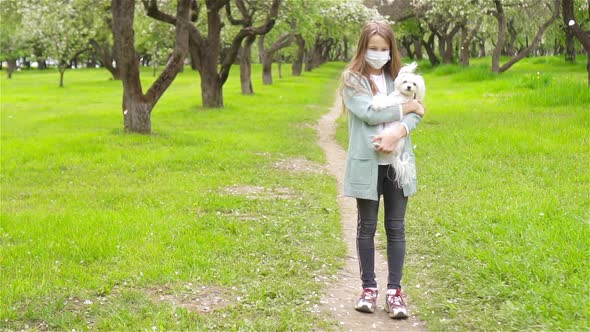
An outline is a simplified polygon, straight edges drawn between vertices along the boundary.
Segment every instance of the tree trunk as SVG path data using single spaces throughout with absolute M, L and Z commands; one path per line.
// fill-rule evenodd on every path
M 412 38 L 412 40 L 416 57 L 417 60 L 421 60 L 423 59 L 422 46 L 422 40 L 420 36 L 413 35 Z
M 305 64 L 305 71 L 311 71 L 316 68 L 322 63 L 323 53 L 324 49 L 323 48 L 323 42 L 318 35 L 313 47 L 306 55 Z
M 151 134 L 151 112 L 155 104 L 151 104 L 143 101 L 143 95 L 134 95 L 128 95 L 124 96 L 123 110 L 124 126 L 124 130 L 127 132 L 132 132 L 142 134 Z
M 273 83 L 272 72 L 272 58 L 271 56 L 267 56 L 262 63 L 263 67 L 263 84 L 266 85 L 270 85 Z
M 454 62 L 453 55 L 454 57 L 453 46 L 453 40 L 455 36 L 460 30 L 460 25 L 456 24 L 451 30 L 451 31 L 445 34 L 446 46 L 445 54 L 443 63 L 451 64 Z
M 64 87 L 64 74 L 67 67 L 66 65 L 59 65 L 58 68 L 58 70 L 60 74 L 60 78 L 59 87 Z
M 472 42 L 479 30 L 482 21 L 480 18 L 476 23 L 473 29 L 469 29 L 465 21 L 461 26 L 461 48 L 459 54 L 459 61 L 460 65 L 465 66 L 469 66 L 470 51 L 470 47 Z
M 105 42 L 100 44 L 94 39 L 89 41 L 94 50 L 96 55 L 99 59 L 101 63 L 111 74 L 114 80 L 120 80 L 121 76 L 119 68 L 113 65 L 115 56 L 113 55 L 115 51 L 109 44 Z
M 471 39 L 469 39 L 469 34 L 467 26 L 463 25 L 461 29 L 461 47 L 459 53 L 459 64 L 464 67 L 469 66 L 469 55 L 470 45 Z
M 453 36 L 446 36 L 442 39 L 442 43 L 444 46 L 444 52 L 442 55 L 444 64 L 452 64 L 453 62 L 453 45 L 452 40 L 453 42 Z
M 200 71 L 201 69 L 201 65 L 199 49 L 199 45 L 193 41 L 192 37 L 189 41 L 190 64 L 192 70 Z
M 498 37 L 496 45 L 492 55 L 492 72 L 498 73 L 500 67 L 499 65 L 501 53 L 505 43 L 506 37 L 506 20 L 504 11 L 503 6 L 501 0 L 494 0 L 496 11 L 494 14 L 498 22 Z
M 427 41 L 422 41 L 424 47 L 427 53 L 430 62 L 433 67 L 439 65 L 440 61 L 436 55 L 436 54 L 434 50 L 434 42 L 435 34 L 431 33 Z
M 201 87 L 202 103 L 205 108 L 220 108 L 224 107 L 223 98 L 223 87 L 217 71 L 217 56 L 207 56 L 202 52 L 207 52 L 206 50 L 211 48 L 206 48 L 201 50 L 200 49 L 201 67 Z M 218 53 L 213 51 L 210 53 Z
M 120 68 L 123 85 L 123 93 L 122 112 L 125 131 L 146 134 L 151 134 L 151 111 L 152 107 L 144 100 L 140 79 L 139 68 L 139 63 L 140 59 L 136 53 L 134 45 L 134 33 L 133 26 L 135 5 L 133 0 L 112 0 L 111 8 L 113 13 L 113 23 L 114 47 L 118 50 L 117 55 L 117 64 Z
M 259 52 L 262 64 L 263 64 L 263 84 L 268 85 L 273 84 L 272 71 L 272 65 L 275 53 L 280 50 L 292 44 L 293 38 L 292 33 L 284 33 L 267 49 L 265 49 L 264 44 L 265 37 L 263 35 L 259 40 Z
M 272 84 L 272 55 L 268 53 L 264 46 L 265 40 L 265 36 L 261 36 L 258 40 L 259 58 L 263 68 L 262 71 L 263 84 L 268 85 Z
M 17 66 L 17 60 L 15 59 L 11 59 L 7 60 L 8 67 L 7 70 L 7 74 L 9 79 L 12 78 L 12 73 L 16 70 Z
M 588 85 L 590 85 L 590 34 L 584 31 L 576 20 L 573 9 L 573 0 L 562 0 L 562 7 L 564 19 L 566 23 L 566 29 L 570 30 L 582 45 L 587 55 L 587 61 Z M 590 14 L 590 8 L 588 8 L 589 16 Z
M 171 84 L 182 66 L 188 50 L 188 20 L 189 16 L 190 0 L 178 0 L 175 27 L 176 40 L 174 51 L 165 68 L 144 96 L 142 90 L 139 69 L 139 59 L 135 50 L 133 25 L 135 8 L 135 0 L 112 0 L 111 5 L 113 20 L 114 47 L 118 50 L 116 54 L 116 62 L 120 69 L 123 86 L 122 111 L 124 122 L 124 129 L 129 132 L 151 134 L 151 111 L 159 99 Z
M 525 48 L 514 57 L 507 62 L 498 69 L 498 72 L 502 73 L 509 69 L 510 67 L 532 52 L 541 41 L 543 35 L 545 31 L 557 18 L 560 12 L 559 10 L 560 0 L 554 0 L 554 10 L 552 16 L 544 23 L 539 28 L 535 37 L 533 41 L 529 47 Z
M 564 30 L 566 39 L 565 42 L 565 58 L 566 62 L 575 63 L 576 61 L 576 55 L 575 42 L 575 37 L 571 31 L 570 30 L 570 29 L 565 28 Z
M 485 39 L 483 38 L 479 39 L 478 40 L 478 44 L 477 42 L 479 49 L 478 56 L 481 57 L 485 57 L 486 55 Z
M 86 67 L 89 68 L 97 68 L 97 67 L 99 64 L 96 58 L 96 54 L 95 53 L 91 53 L 86 63 Z
M 516 41 L 517 35 L 516 29 L 514 27 L 514 20 L 512 17 L 507 23 L 507 27 L 508 37 L 507 44 L 505 48 L 504 54 L 511 57 L 518 53 L 516 51 L 515 53 L 515 48 L 514 46 Z
M 302 36 L 301 34 L 295 34 L 295 42 L 297 46 L 297 50 L 296 54 L 295 59 L 292 66 L 292 75 L 295 76 L 300 76 L 302 72 L 303 67 L 303 63 L 305 52 L 305 41 Z
M 242 94 L 249 95 L 253 94 L 253 87 L 251 79 L 251 47 L 255 40 L 257 36 L 248 36 L 245 40 L 243 46 L 240 51 L 240 74 L 241 88 Z
M 348 38 L 344 37 L 343 40 L 343 46 L 344 48 L 343 53 L 344 58 L 342 60 L 347 62 L 350 60 L 349 55 L 349 45 Z
M 402 36 L 401 43 L 404 50 L 405 48 L 405 56 L 409 57 L 412 61 L 414 58 L 414 54 L 411 48 L 412 43 L 411 36 L 404 36 L 403 38 Z M 401 55 L 404 56 L 403 52 Z
M 207 19 L 207 34 L 205 38 L 194 25 L 190 24 L 190 40 L 198 50 L 198 57 L 192 57 L 200 59 L 201 91 L 203 106 L 210 108 L 223 107 L 223 96 L 222 89 L 224 84 L 229 76 L 229 72 L 237 57 L 243 40 L 250 35 L 262 35 L 267 33 L 275 24 L 281 0 L 273 0 L 268 14 L 265 21 L 258 27 L 252 26 L 252 20 L 248 19 L 249 11 L 246 7 L 246 3 L 242 1 L 236 4 L 244 19 L 235 20 L 231 13 L 232 7 L 229 0 L 205 0 Z M 241 29 L 233 36 L 230 46 L 226 48 L 220 62 L 221 36 L 221 30 L 224 24 L 219 13 L 224 7 L 226 11 L 226 18 L 233 25 L 242 25 Z M 173 24 L 176 20 L 158 9 L 157 1 L 148 1 L 142 1 L 149 16 L 167 23 Z M 193 9 L 198 9 L 203 3 L 192 0 Z

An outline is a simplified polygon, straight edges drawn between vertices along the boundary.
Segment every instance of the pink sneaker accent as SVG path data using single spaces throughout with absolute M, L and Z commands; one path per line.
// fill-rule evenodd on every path
M 354 307 L 355 310 L 362 312 L 368 313 L 372 313 L 375 311 L 377 298 L 378 294 L 378 290 L 370 288 L 364 288 L 361 294 L 359 299 Z
M 395 319 L 404 319 L 408 318 L 408 311 L 406 307 L 405 299 L 406 295 L 399 288 L 394 290 L 388 290 L 386 297 L 386 301 L 385 305 L 384 310 L 389 313 L 389 317 Z

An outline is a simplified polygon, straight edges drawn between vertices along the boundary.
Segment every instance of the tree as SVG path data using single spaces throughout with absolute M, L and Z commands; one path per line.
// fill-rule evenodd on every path
M 0 0 L 0 6 L 2 10 L 0 13 L 0 60 L 4 60 L 8 63 L 7 74 L 8 78 L 12 78 L 12 73 L 17 69 L 17 60 L 22 57 L 28 55 L 29 51 L 27 45 L 27 36 L 23 33 L 22 24 L 22 17 L 18 11 L 18 4 L 16 0 Z
M 455 48 L 454 44 L 457 34 L 461 31 L 459 42 L 459 63 L 465 66 L 469 64 L 469 47 L 479 30 L 484 12 L 484 7 L 478 0 L 470 1 L 454 1 L 450 0 L 444 1 L 416 0 L 413 2 L 414 10 L 414 14 L 412 18 L 417 18 L 422 26 L 422 30 L 428 29 L 438 39 L 439 53 L 441 55 L 443 63 L 449 64 L 454 62 L 455 52 Z M 430 59 L 432 65 L 439 63 L 434 52 L 434 37 L 430 35 L 424 44 Z
M 543 1 L 532 3 L 521 2 L 524 6 L 535 5 L 542 6 L 538 9 L 544 9 L 549 12 L 550 16 L 539 26 L 536 34 L 531 44 L 526 47 L 502 66 L 499 65 L 500 60 L 500 56 L 505 45 L 507 28 L 507 20 L 502 0 L 494 0 L 494 4 L 495 8 L 494 15 L 498 23 L 498 37 L 492 57 L 492 71 L 494 72 L 501 73 L 507 70 L 517 62 L 529 54 L 541 41 L 541 39 L 545 31 L 558 17 L 560 10 L 560 0 L 550 0 L 551 4 L 547 1 Z M 538 15 L 537 11 L 534 12 Z
M 251 48 L 254 42 L 255 42 L 256 36 L 249 36 L 244 39 L 244 42 L 240 50 L 239 58 L 240 60 L 240 76 L 241 88 L 242 94 L 249 95 L 254 94 L 253 86 L 251 78 L 251 63 L 252 61 Z
M 579 21 L 577 21 L 574 15 L 573 0 L 562 0 L 562 8 L 564 20 L 566 22 L 567 28 L 578 40 L 582 45 L 587 55 L 587 63 L 588 83 L 590 86 L 590 32 L 584 31 L 580 25 Z M 587 4 L 588 16 L 590 18 L 590 4 Z
M 182 67 L 188 51 L 189 15 L 190 0 L 178 0 L 175 19 L 175 42 L 174 51 L 163 71 L 144 95 L 140 80 L 139 61 L 135 47 L 134 29 L 135 5 L 135 0 L 112 0 L 111 7 L 113 18 L 113 28 L 115 49 L 117 49 L 116 60 L 121 72 L 123 87 L 122 109 L 124 121 L 124 127 L 126 131 L 145 134 L 151 134 L 151 112 L 157 102 L 171 84 Z
M 274 56 L 276 52 L 282 49 L 291 45 L 294 39 L 293 34 L 289 32 L 285 32 L 275 41 L 271 44 L 269 48 L 265 48 L 264 44 L 265 42 L 265 35 L 260 36 L 258 41 L 259 45 L 259 52 L 261 60 L 263 67 L 263 84 L 269 85 L 273 83 L 272 74 L 272 65 Z
M 266 13 L 273 10 L 272 6 L 266 1 L 251 1 L 238 0 L 225 6 L 226 17 L 233 27 L 240 27 L 245 28 L 252 27 L 255 22 L 263 21 L 265 18 L 257 13 Z M 257 35 L 250 35 L 245 38 L 239 48 L 240 68 L 240 76 L 242 91 L 243 94 L 253 94 L 253 89 L 251 79 L 251 49 Z M 266 34 L 276 27 L 278 19 L 278 10 L 272 27 L 265 33 L 259 34 L 259 40 L 263 40 Z M 239 18 L 234 17 L 233 13 L 237 10 L 240 14 Z M 233 35 L 238 32 L 233 31 L 229 35 Z
M 201 77 L 201 90 L 203 106 L 208 108 L 223 107 L 223 86 L 229 76 L 229 72 L 235 61 L 243 40 L 249 36 L 255 36 L 267 33 L 274 25 L 278 12 L 281 0 L 273 0 L 265 20 L 259 26 L 254 26 L 254 22 L 249 22 L 245 19 L 241 28 L 231 39 L 230 45 L 226 51 L 221 54 L 221 33 L 223 29 L 223 23 L 220 11 L 225 7 L 231 5 L 229 0 L 205 0 L 207 19 L 206 37 L 194 24 L 189 25 L 190 47 L 197 49 L 190 54 L 197 56 L 199 63 L 199 70 Z M 160 11 L 156 0 L 142 0 L 149 16 L 158 20 L 175 25 L 175 18 Z M 201 7 L 193 0 L 193 8 L 198 13 L 193 15 L 197 17 Z M 237 6 L 245 6 L 244 0 L 234 0 Z
M 470 25 L 471 20 L 464 20 L 460 23 L 461 31 L 461 45 L 459 53 L 459 64 L 463 66 L 468 66 L 470 57 L 470 46 L 472 42 L 476 36 L 478 32 L 482 22 L 482 18 L 476 18 L 474 24 Z
M 348 58 L 348 40 L 357 40 L 360 29 L 364 23 L 370 20 L 378 20 L 390 22 L 375 9 L 366 7 L 361 0 L 351 0 L 344 2 L 337 0 L 326 1 L 322 2 L 315 24 L 311 31 L 315 31 L 311 39 L 306 39 L 306 55 L 305 70 L 309 71 L 327 61 L 339 59 L 344 60 Z
M 120 71 L 115 60 L 115 51 L 113 42 L 112 17 L 110 3 L 105 3 L 101 1 L 97 1 L 90 4 L 92 11 L 96 13 L 95 17 L 96 31 L 94 37 L 89 40 L 89 42 L 93 49 L 93 51 L 101 65 L 110 72 L 113 79 L 117 81 L 121 79 Z
M 26 19 L 23 30 L 28 35 L 42 43 L 46 56 L 56 60 L 60 77 L 59 86 L 64 87 L 64 74 L 66 70 L 72 66 L 72 61 L 81 54 L 89 49 L 89 45 L 88 41 L 94 36 L 95 32 L 94 27 L 87 22 L 91 19 L 91 13 L 85 11 L 87 4 L 84 0 L 61 0 L 57 2 L 48 0 L 33 0 L 22 2 L 20 7 L 21 15 Z

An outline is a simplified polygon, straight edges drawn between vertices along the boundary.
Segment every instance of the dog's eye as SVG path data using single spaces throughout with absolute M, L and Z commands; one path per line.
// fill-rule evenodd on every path
M 415 83 L 412 84 L 415 86 L 417 86 L 417 84 Z

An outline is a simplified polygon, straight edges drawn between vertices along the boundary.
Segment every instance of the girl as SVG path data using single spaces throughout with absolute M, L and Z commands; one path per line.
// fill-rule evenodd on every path
M 344 106 L 349 112 L 349 143 L 344 184 L 344 195 L 356 198 L 358 214 L 357 239 L 357 250 L 363 291 L 355 306 L 355 310 L 372 313 L 375 309 L 378 291 L 374 269 L 375 247 L 374 243 L 379 205 L 379 197 L 383 194 L 384 210 L 384 222 L 387 238 L 388 282 L 384 308 L 391 318 L 408 318 L 408 313 L 401 288 L 402 271 L 406 248 L 404 219 L 408 197 L 416 192 L 416 178 L 410 184 L 400 187 L 396 181 L 393 168 L 387 161 L 386 154 L 392 152 L 396 142 L 402 137 L 406 137 L 405 143 L 402 153 L 408 153 L 411 161 L 415 166 L 414 156 L 409 135 L 419 122 L 424 114 L 424 107 L 415 100 L 402 104 L 394 104 L 376 111 L 372 106 L 373 96 L 386 95 L 393 91 L 393 82 L 401 66 L 401 62 L 394 35 L 389 25 L 383 22 L 369 22 L 362 29 L 355 56 L 344 72 L 342 78 L 342 95 Z M 400 120 L 402 125 L 395 131 L 379 134 L 385 123 Z

